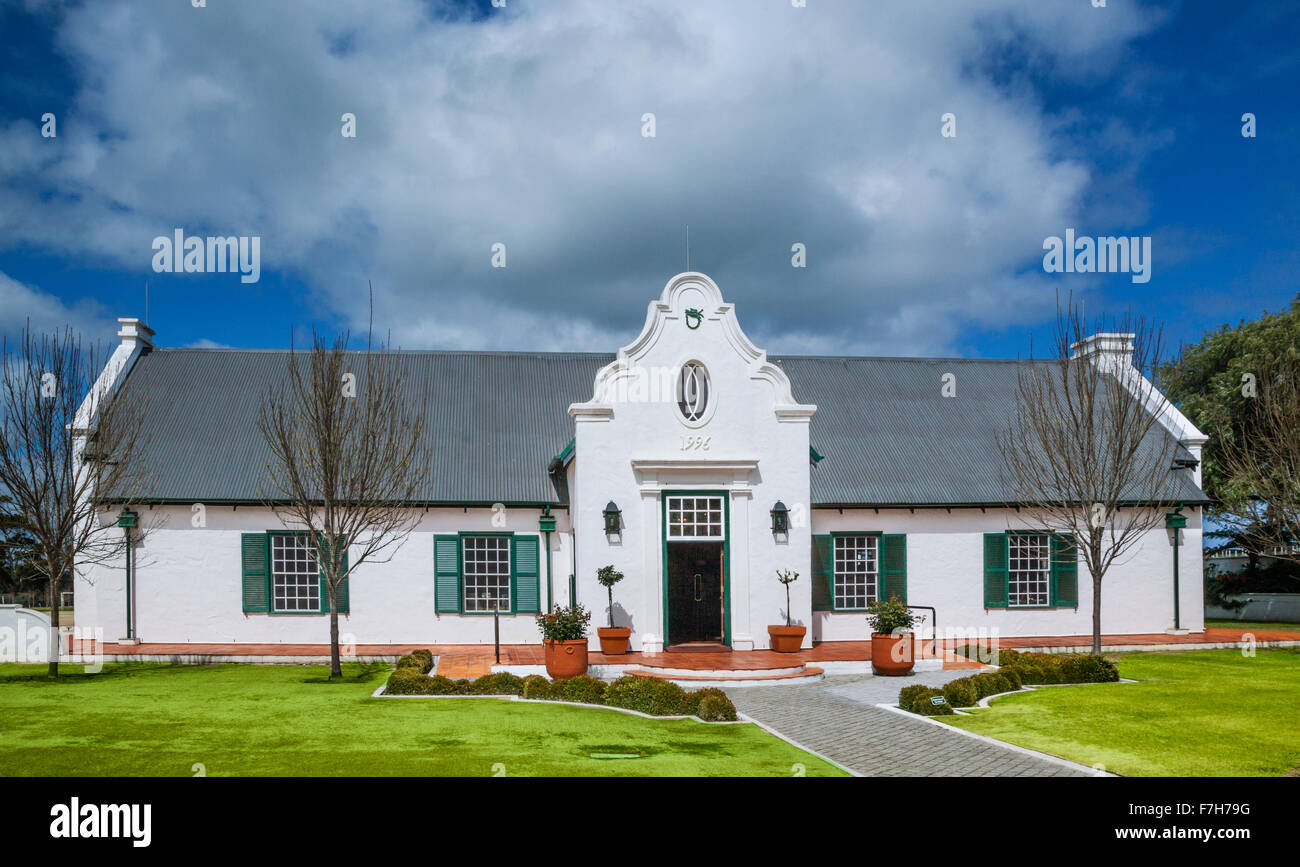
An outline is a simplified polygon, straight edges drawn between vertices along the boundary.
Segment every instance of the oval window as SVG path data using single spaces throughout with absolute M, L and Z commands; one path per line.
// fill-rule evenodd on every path
M 710 396 L 708 375 L 703 366 L 697 362 L 689 362 L 681 368 L 678 385 L 678 399 L 679 409 L 684 419 L 689 422 L 699 422 L 703 417 L 707 409 Z

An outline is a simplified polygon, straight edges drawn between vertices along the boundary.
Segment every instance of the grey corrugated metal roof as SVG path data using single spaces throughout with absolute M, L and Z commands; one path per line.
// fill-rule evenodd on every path
M 1024 362 L 895 358 L 773 357 L 790 376 L 797 401 L 819 405 L 811 424 L 811 444 L 825 458 L 811 469 L 813 505 L 944 505 L 1001 503 L 1011 499 L 1001 482 L 995 438 L 1014 414 L 1018 366 Z M 608 354 L 427 351 L 388 354 L 403 367 L 407 390 L 430 398 L 425 435 L 431 478 L 423 503 L 563 503 L 568 495 L 547 473 L 549 463 L 574 437 L 568 405 L 590 399 L 596 371 L 614 358 Z M 149 500 L 184 502 L 239 502 L 260 500 L 262 474 L 268 454 L 256 426 L 259 402 L 269 385 L 285 378 L 286 351 L 156 349 L 142 357 L 128 378 L 128 388 L 144 388 L 149 409 L 145 430 Z M 1203 496 L 1185 472 L 1174 474 L 1170 499 L 1202 503 Z M 959 398 L 942 398 L 939 378 L 946 372 L 956 373 Z
M 613 356 L 589 354 L 429 352 L 388 353 L 403 369 L 405 390 L 428 397 L 430 410 L 426 413 L 424 453 L 431 465 L 430 481 L 421 502 L 533 504 L 564 502 L 547 472 L 548 464 L 573 436 L 573 424 L 566 410 L 570 403 L 590 398 L 596 372 Z M 187 502 L 257 501 L 264 487 L 261 479 L 269 453 L 256 425 L 260 402 L 268 387 L 286 378 L 288 352 L 192 349 L 156 349 L 139 359 L 126 384 L 146 391 L 148 410 L 144 431 L 149 500 Z
M 812 502 L 818 505 L 945 505 L 1002 503 L 1016 499 L 1003 482 L 996 438 L 1016 415 L 1019 371 L 1027 361 L 1001 360 L 841 357 L 786 357 L 774 359 L 789 376 L 796 399 L 819 406 L 810 428 L 812 446 L 824 457 L 811 471 Z M 1206 502 L 1187 471 L 1171 474 L 1170 501 Z M 957 397 L 947 398 L 941 395 L 942 376 L 953 373 Z

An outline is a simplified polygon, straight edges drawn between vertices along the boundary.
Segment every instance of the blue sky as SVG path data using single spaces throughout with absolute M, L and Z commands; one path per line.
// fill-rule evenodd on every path
M 1130 309 L 1165 322 L 1167 341 L 1195 340 L 1205 329 L 1287 306 L 1297 293 L 1296 93 L 1300 92 L 1300 15 L 1286 3 L 1151 3 L 1019 0 L 863 4 L 817 0 L 798 10 L 783 0 L 622 3 L 511 0 L 505 11 L 440 2 L 276 4 L 109 2 L 0 2 L 0 330 L 11 335 L 28 316 L 42 328 L 64 322 L 106 338 L 116 315 L 144 315 L 144 284 L 150 284 L 149 319 L 163 345 L 286 346 L 292 328 L 364 329 L 368 280 L 375 282 L 376 328 L 404 347 L 612 350 L 638 332 L 646 304 L 684 264 L 683 226 L 691 225 L 693 267 L 715 276 L 754 338 L 773 352 L 1015 357 L 1046 337 L 1058 290 L 1084 297 L 1089 313 Z M 1044 274 L 1041 242 L 1072 227 L 1080 234 L 1151 236 L 1152 280 L 1135 285 L 1126 274 Z M 258 235 L 262 245 L 262 278 L 153 272 L 151 239 L 180 227 L 195 235 Z M 790 268 L 790 245 L 807 244 L 808 268 Z M 490 247 L 505 242 L 509 268 L 490 268 Z M 340 135 L 342 112 L 358 116 L 357 138 Z M 957 115 L 957 138 L 941 137 L 941 114 Z M 57 116 L 58 138 L 39 136 L 44 113 Z M 1241 136 L 1243 113 L 1257 116 L 1257 137 Z M 656 137 L 642 136 L 643 113 L 656 114 Z

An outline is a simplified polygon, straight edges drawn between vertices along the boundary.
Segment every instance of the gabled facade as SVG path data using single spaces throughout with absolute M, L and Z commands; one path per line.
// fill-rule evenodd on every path
M 797 570 L 788 605 L 792 622 L 809 626 L 806 642 L 868 639 L 864 610 L 873 600 L 892 595 L 921 607 L 945 634 L 1078 635 L 1091 631 L 1091 587 L 1070 556 L 1069 540 L 1025 523 L 1000 485 L 994 436 L 1014 413 L 1018 362 L 944 359 L 770 358 L 747 338 L 732 307 L 709 277 L 689 272 L 673 278 L 650 306 L 640 336 L 614 354 L 399 352 L 410 385 L 433 398 L 426 451 L 433 470 L 417 529 L 388 563 L 361 566 L 349 582 L 342 632 L 357 643 L 492 643 L 494 609 L 500 606 L 503 643 L 539 642 L 533 616 L 553 603 L 582 602 L 594 611 L 593 626 L 606 622 L 606 595 L 595 572 L 610 563 L 627 575 L 615 591 L 615 623 L 633 628 L 632 649 L 652 652 L 687 644 L 721 644 L 740 650 L 768 648 L 767 626 L 786 622 L 786 594 L 776 570 Z M 132 344 L 122 399 L 147 394 L 150 494 L 138 509 L 151 530 L 137 549 L 133 579 L 135 633 L 149 642 L 320 643 L 326 634 L 319 577 L 303 540 L 259 504 L 259 471 L 266 457 L 252 421 L 266 382 L 284 372 L 284 352 L 154 349 L 145 330 L 123 328 Z M 1172 535 L 1158 529 L 1105 579 L 1103 626 L 1108 633 L 1161 633 L 1175 625 Z M 1175 411 L 1162 420 L 1162 434 L 1180 441 L 1185 469 L 1171 469 L 1168 501 L 1183 504 L 1190 520 L 1179 538 L 1178 625 L 1202 629 L 1199 449 L 1205 438 Z M 78 575 L 76 624 L 126 635 L 125 569 L 100 566 Z M 1154 388 L 1125 362 L 1125 341 L 1099 340 L 1082 349 L 1145 389 Z

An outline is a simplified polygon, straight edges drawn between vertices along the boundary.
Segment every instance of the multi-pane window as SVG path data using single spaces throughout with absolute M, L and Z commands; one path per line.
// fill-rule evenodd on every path
M 723 498 L 716 496 L 672 496 L 667 499 L 668 538 L 672 539 L 701 541 L 725 539 Z
M 840 610 L 863 610 L 878 600 L 879 555 L 878 536 L 836 536 L 834 540 L 834 608 Z
M 1050 537 L 1046 535 L 1029 535 L 1011 534 L 1008 541 L 1008 605 L 1012 607 L 1025 607 L 1046 606 L 1050 604 L 1051 564 Z
M 463 563 L 464 611 L 482 613 L 499 609 L 504 612 L 511 611 L 509 537 L 493 536 L 467 536 L 462 538 Z
M 272 560 L 272 610 L 278 612 L 317 612 L 321 611 L 320 576 L 316 551 L 307 534 L 274 534 L 270 536 Z

